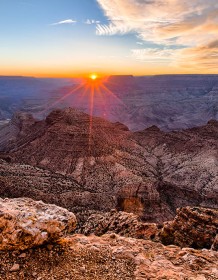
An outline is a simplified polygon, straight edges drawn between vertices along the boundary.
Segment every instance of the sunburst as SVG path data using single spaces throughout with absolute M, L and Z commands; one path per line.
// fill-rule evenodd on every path
M 93 132 L 93 119 L 94 111 L 96 104 L 96 100 L 100 101 L 103 112 L 103 117 L 105 117 L 109 114 L 108 109 L 108 102 L 110 103 L 113 98 L 116 102 L 121 103 L 126 107 L 124 103 L 120 100 L 118 96 L 108 88 L 108 84 L 107 77 L 103 77 L 103 78 L 99 75 L 95 73 L 90 73 L 92 74 L 86 76 L 81 84 L 74 86 L 70 91 L 66 93 L 57 100 L 51 104 L 46 108 L 46 111 L 55 107 L 62 101 L 69 98 L 74 95 L 78 96 L 77 97 L 77 103 L 82 105 L 84 99 L 88 100 L 90 120 L 89 125 L 89 137 L 88 142 L 90 155 L 91 154 L 91 150 L 93 146 L 92 140 Z M 71 105 L 70 103 L 69 101 L 69 105 Z M 74 105 L 75 107 L 75 102 Z
M 98 75 L 96 74 L 90 74 L 90 76 L 89 76 L 92 81 L 93 79 L 93 81 L 97 79 L 98 77 Z

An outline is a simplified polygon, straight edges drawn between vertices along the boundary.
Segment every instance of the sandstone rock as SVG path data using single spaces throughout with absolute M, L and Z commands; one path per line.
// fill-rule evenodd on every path
M 218 234 L 216 234 L 216 238 L 215 236 L 211 249 L 216 250 L 218 251 Z
M 41 201 L 37 201 L 27 198 L 18 198 L 16 199 L 0 199 L 0 250 L 12 250 L 17 249 L 22 250 L 54 241 L 68 233 L 73 232 L 76 226 L 76 219 L 73 213 L 71 213 L 64 209 L 54 205 L 45 204 Z
M 218 219 L 218 210 L 195 207 L 185 207 L 177 210 L 177 215 L 172 222 L 166 222 L 160 233 L 160 239 L 165 245 L 174 244 L 183 247 L 190 247 L 198 249 L 204 248 L 217 250 L 217 241 Z
M 100 236 L 107 233 L 107 234 L 112 233 L 109 237 L 114 238 L 114 233 L 118 234 L 122 236 L 137 238 L 150 239 L 155 239 L 158 232 L 158 228 L 156 224 L 152 223 L 144 223 L 139 220 L 139 217 L 131 213 L 117 212 L 111 211 L 111 212 L 99 214 L 95 214 L 91 215 L 83 226 L 80 230 L 80 232 L 86 235 L 89 235 L 93 233 L 98 236 Z
M 20 270 L 20 268 L 19 264 L 15 264 L 10 268 L 10 272 L 15 272 Z
M 19 255 L 19 258 L 26 258 L 27 254 L 26 256 L 26 253 L 23 253 Z

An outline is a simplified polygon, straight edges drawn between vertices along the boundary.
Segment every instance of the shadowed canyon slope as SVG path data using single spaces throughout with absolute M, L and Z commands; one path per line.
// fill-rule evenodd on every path
M 120 210 L 137 214 L 146 221 L 155 221 L 160 222 L 172 219 L 175 215 L 177 207 L 197 205 L 211 207 L 217 207 L 218 203 L 218 121 L 210 121 L 206 126 L 181 131 L 168 133 L 160 131 L 157 127 L 153 126 L 143 131 L 134 133 L 128 130 L 126 126 L 119 123 L 112 123 L 97 117 L 91 118 L 86 114 L 70 108 L 69 109 L 53 111 L 44 121 L 36 121 L 30 115 L 22 114 L 15 115 L 11 122 L 0 130 L 0 148 L 3 153 L 2 158 L 15 163 L 1 162 L 1 185 L 9 185 L 16 190 L 17 196 L 29 196 L 36 199 L 40 198 L 48 202 L 54 202 L 69 209 L 74 209 L 78 207 L 83 210 L 107 211 L 113 208 Z M 33 182 L 31 187 L 36 192 L 31 192 L 28 188 L 28 179 Z M 39 176 L 42 184 L 36 183 L 35 176 Z M 26 164 L 41 168 L 30 167 L 25 169 Z M 56 173 L 51 176 L 46 169 Z M 21 183 L 15 182 L 18 176 Z M 56 184 L 53 182 L 61 182 L 64 178 L 64 182 Z M 47 189 L 51 190 L 46 197 Z M 22 195 L 18 193 L 22 188 Z M 22 176 L 17 175 L 21 172 Z

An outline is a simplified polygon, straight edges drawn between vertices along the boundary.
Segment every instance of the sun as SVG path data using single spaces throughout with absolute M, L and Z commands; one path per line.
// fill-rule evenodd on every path
M 93 79 L 93 81 L 97 79 L 99 77 L 95 74 L 92 74 L 89 76 L 92 81 Z

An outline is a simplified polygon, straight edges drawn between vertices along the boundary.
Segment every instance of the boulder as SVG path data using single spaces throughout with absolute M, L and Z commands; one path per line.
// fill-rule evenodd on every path
M 169 222 L 165 222 L 163 227 L 160 233 L 160 240 L 166 245 L 174 244 L 183 247 L 191 247 L 197 249 L 202 249 L 204 248 L 218 250 L 218 240 L 217 236 L 218 224 L 218 210 L 198 207 L 184 207 L 177 210 L 177 215 L 173 221 Z
M 73 232 L 76 227 L 76 218 L 74 214 L 63 208 L 50 204 L 46 204 L 41 201 L 35 201 L 29 198 L 17 198 L 15 199 L 0 199 L 0 250 L 24 250 L 26 249 L 55 241 L 69 233 Z

